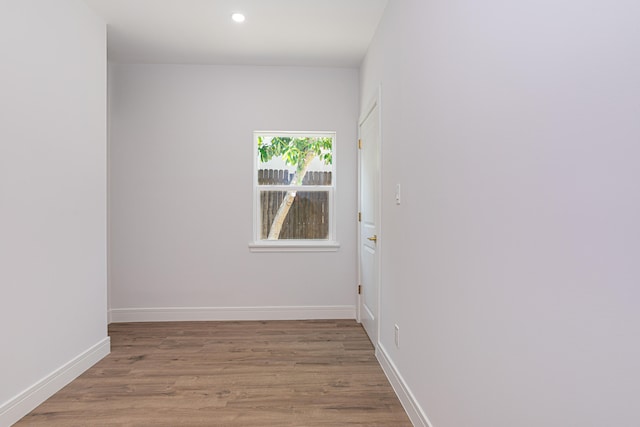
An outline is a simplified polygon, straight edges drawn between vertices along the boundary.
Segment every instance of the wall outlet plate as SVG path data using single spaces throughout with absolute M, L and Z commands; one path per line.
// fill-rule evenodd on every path
M 399 327 L 396 323 L 396 325 L 394 325 L 394 339 L 396 347 L 399 348 Z

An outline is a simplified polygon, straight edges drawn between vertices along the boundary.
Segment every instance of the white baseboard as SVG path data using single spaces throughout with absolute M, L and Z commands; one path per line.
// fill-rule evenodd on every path
M 0 406 L 0 426 L 9 426 L 16 422 L 33 410 L 39 405 L 110 353 L 110 338 L 108 336 L 102 340 L 31 386 L 16 396 Z
M 355 306 L 268 306 L 264 307 L 171 307 L 149 308 L 128 308 L 110 309 L 110 322 L 149 322 L 172 321 L 231 321 L 254 320 L 300 320 L 323 319 L 355 319 Z
M 382 368 L 390 382 L 413 425 L 423 427 L 433 427 L 425 413 L 418 403 L 383 346 L 379 344 L 376 348 L 376 356 Z

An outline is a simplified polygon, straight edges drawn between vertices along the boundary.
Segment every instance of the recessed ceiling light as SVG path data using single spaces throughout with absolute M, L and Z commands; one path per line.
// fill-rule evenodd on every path
M 231 17 L 233 21 L 238 22 L 236 23 L 241 23 L 245 21 L 245 15 L 241 13 L 233 13 Z

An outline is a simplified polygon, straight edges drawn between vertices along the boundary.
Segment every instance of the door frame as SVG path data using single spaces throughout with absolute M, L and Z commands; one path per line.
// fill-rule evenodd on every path
M 381 252 L 383 243 L 381 222 L 382 214 L 382 205 L 381 201 L 382 187 L 382 128 L 381 85 L 379 85 L 374 94 L 363 111 L 358 120 L 358 136 L 359 142 L 361 137 L 361 128 L 364 122 L 377 106 L 377 120 L 378 136 L 377 159 L 378 174 L 377 179 L 377 188 L 378 194 L 376 210 L 378 240 L 376 247 L 376 264 L 377 270 L 375 275 L 377 288 L 377 313 L 373 313 L 376 317 L 376 336 L 373 343 L 377 352 L 379 346 L 380 328 L 380 311 L 381 303 L 380 299 L 381 291 Z M 361 228 L 359 218 L 357 218 L 357 253 L 358 285 L 360 286 L 362 282 L 361 241 Z M 358 212 L 361 212 L 361 182 L 360 182 L 362 163 L 362 152 L 358 147 L 358 154 L 357 158 L 358 166 L 357 170 L 358 176 L 358 198 L 357 202 Z M 361 294 L 357 292 L 356 321 L 361 324 L 361 310 L 362 298 Z

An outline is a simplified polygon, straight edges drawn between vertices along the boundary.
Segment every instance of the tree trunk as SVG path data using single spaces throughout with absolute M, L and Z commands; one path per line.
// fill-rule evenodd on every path
M 287 191 L 287 194 L 280 205 L 272 223 L 267 240 L 278 240 L 280 235 L 283 224 L 294 201 L 296 195 L 296 191 Z M 307 172 L 309 165 L 315 156 L 314 152 L 310 151 L 306 155 L 303 163 L 299 165 L 290 184 L 298 186 L 302 184 L 304 178 Z

